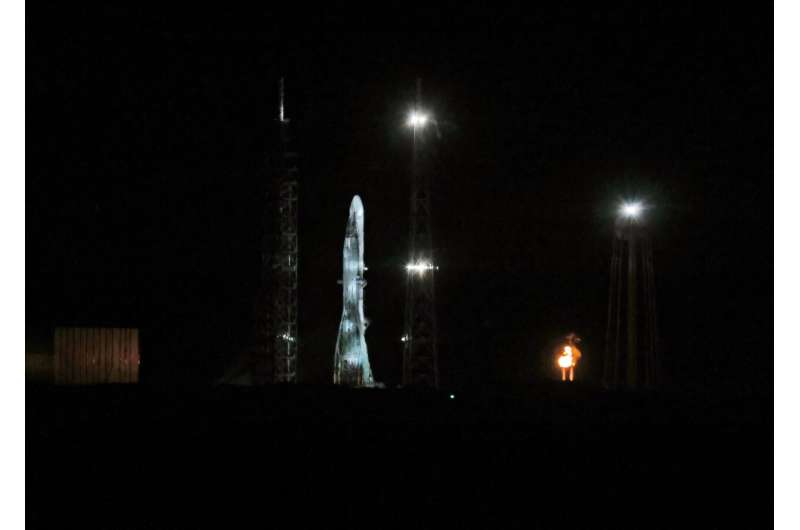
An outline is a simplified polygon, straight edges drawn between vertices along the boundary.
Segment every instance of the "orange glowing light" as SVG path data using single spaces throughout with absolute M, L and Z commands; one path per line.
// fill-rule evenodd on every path
M 575 376 L 574 372 L 577 364 L 581 357 L 581 352 L 575 344 L 575 339 L 574 334 L 570 334 L 567 338 L 566 344 L 564 344 L 556 354 L 556 362 L 561 371 L 562 381 L 573 381 Z
M 558 359 L 558 365 L 562 368 L 569 368 L 573 366 L 574 358 L 570 355 L 561 355 Z
M 575 366 L 580 358 L 581 354 L 577 347 L 570 345 L 565 345 L 562 350 L 558 356 L 557 361 L 558 366 L 562 368 L 571 368 Z

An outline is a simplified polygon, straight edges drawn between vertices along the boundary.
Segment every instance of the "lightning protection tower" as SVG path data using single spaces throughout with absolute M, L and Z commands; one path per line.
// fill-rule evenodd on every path
M 610 388 L 621 387 L 632 389 L 653 387 L 657 384 L 659 367 L 657 349 L 655 287 L 651 241 L 642 216 L 642 206 L 638 203 L 628 203 L 621 207 L 616 224 L 612 252 L 607 334 L 603 381 L 605 386 Z
M 426 133 L 426 125 L 436 124 L 421 108 L 421 80 L 417 78 L 416 104 L 407 124 L 413 129 L 413 144 L 411 174 L 409 253 L 409 260 L 406 266 L 407 274 L 407 288 L 405 314 L 405 327 L 402 339 L 404 345 L 403 364 L 403 384 L 438 387 L 438 362 L 435 305 L 435 265 L 432 246 L 430 189 L 431 171 L 430 162 L 432 145 Z
M 272 321 L 270 330 L 273 347 L 273 379 L 275 383 L 297 382 L 298 326 L 298 281 L 297 276 L 298 254 L 298 180 L 297 155 L 290 147 L 291 143 L 289 122 L 284 113 L 284 81 L 281 77 L 279 89 L 279 146 L 278 167 L 275 175 L 277 199 L 277 219 L 276 250 L 272 258 L 273 288 Z

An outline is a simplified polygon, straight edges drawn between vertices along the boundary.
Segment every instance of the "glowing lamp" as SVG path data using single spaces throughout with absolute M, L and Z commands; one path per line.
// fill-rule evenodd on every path
M 560 355 L 558 361 L 558 365 L 562 368 L 569 368 L 573 366 L 573 359 L 572 355 Z
M 414 272 L 418 274 L 423 275 L 426 271 L 430 270 L 434 270 L 434 265 L 429 262 L 421 261 L 422 262 L 410 263 L 406 265 L 406 270 L 410 273 Z
M 642 211 L 642 207 L 641 203 L 637 202 L 633 202 L 631 203 L 625 203 L 621 206 L 620 210 L 620 214 L 624 217 L 630 219 L 635 219 L 639 217 Z
M 417 111 L 412 111 L 409 116 L 407 124 L 412 127 L 424 127 L 428 121 L 428 115 Z

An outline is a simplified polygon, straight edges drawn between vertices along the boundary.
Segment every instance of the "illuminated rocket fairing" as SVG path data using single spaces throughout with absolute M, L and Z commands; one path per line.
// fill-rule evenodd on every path
M 343 289 L 343 311 L 336 344 L 334 364 L 334 383 L 352 386 L 373 386 L 373 379 L 370 367 L 365 336 L 366 327 L 368 323 L 364 316 L 363 307 L 363 293 L 366 282 L 364 278 L 364 209 L 360 198 L 356 194 L 351 201 L 343 250 L 343 274 L 341 282 Z

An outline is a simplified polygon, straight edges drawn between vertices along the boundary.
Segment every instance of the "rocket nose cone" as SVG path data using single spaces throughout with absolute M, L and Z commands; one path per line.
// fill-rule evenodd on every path
M 363 204 L 359 196 L 355 194 L 351 202 L 351 206 L 350 208 L 351 212 L 356 213 L 363 213 Z

